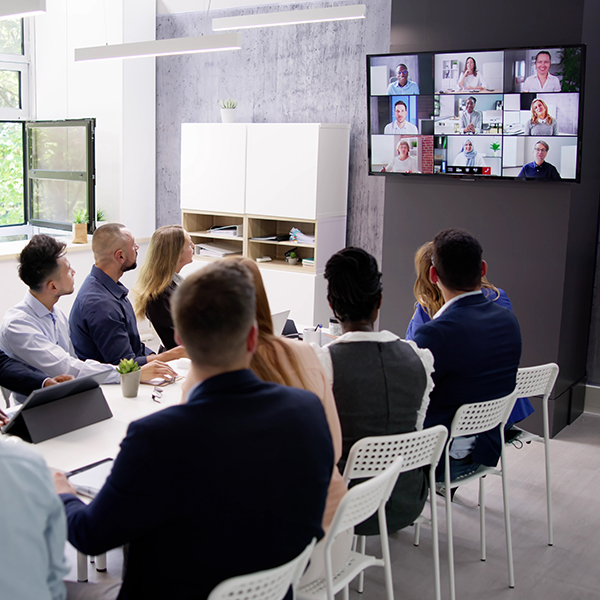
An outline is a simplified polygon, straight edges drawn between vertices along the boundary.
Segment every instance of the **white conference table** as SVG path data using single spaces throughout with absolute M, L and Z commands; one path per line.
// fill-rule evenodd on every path
M 155 386 L 141 383 L 137 398 L 123 398 L 121 391 L 121 386 L 117 384 L 108 384 L 100 386 L 114 417 L 36 444 L 28 444 L 30 448 L 42 455 L 49 467 L 63 471 L 70 471 L 106 458 L 114 458 L 118 454 L 120 444 L 126 434 L 128 425 L 133 421 L 181 402 L 183 378 L 176 382 L 162 387 L 163 393 L 160 403 L 154 401 L 151 396 Z M 189 364 L 186 358 L 169 363 L 180 376 L 186 376 Z M 8 438 L 13 436 L 0 434 L 0 438 Z

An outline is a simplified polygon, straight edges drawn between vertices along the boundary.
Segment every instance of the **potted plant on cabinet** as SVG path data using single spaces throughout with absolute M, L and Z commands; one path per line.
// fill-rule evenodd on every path
M 88 219 L 87 210 L 81 209 L 74 214 L 72 227 L 73 237 L 72 243 L 87 243 L 87 229 Z
M 219 104 L 221 111 L 221 117 L 223 123 L 233 123 L 236 121 L 235 114 L 237 102 L 230 98 L 225 100 L 219 100 Z
M 141 378 L 141 371 L 137 362 L 133 359 L 122 359 L 119 364 L 116 370 L 120 375 L 122 393 L 125 398 L 133 398 L 137 397 Z

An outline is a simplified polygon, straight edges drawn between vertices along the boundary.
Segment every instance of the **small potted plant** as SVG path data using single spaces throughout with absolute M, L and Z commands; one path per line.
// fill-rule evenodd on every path
M 133 359 L 122 359 L 116 369 L 120 376 L 122 393 L 125 398 L 133 398 L 137 397 L 141 378 L 141 371 L 137 362 Z
M 500 149 L 500 143 L 496 141 L 490 144 L 490 148 L 493 152 L 494 153 L 494 157 L 496 156 L 496 152 Z
M 238 103 L 230 98 L 225 100 L 219 100 L 219 104 L 221 111 L 221 117 L 223 123 L 235 123 L 236 119 L 235 115 L 236 115 L 235 111 Z
M 74 214 L 72 227 L 73 237 L 72 243 L 87 243 L 87 233 L 88 215 L 86 209 L 81 209 Z
M 299 258 L 294 250 L 288 253 L 290 254 L 286 254 L 286 262 L 291 265 L 295 265 L 299 262 Z

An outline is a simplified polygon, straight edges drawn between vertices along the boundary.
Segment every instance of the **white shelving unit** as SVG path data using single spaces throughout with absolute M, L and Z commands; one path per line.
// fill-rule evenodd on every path
M 323 271 L 329 257 L 345 246 L 349 144 L 349 125 L 325 124 L 182 124 L 181 204 L 183 225 L 195 242 L 225 239 L 239 245 L 241 254 L 252 259 L 269 255 L 271 262 L 259 263 L 273 312 L 291 309 L 290 317 L 300 324 L 326 323 L 331 313 L 327 303 Z M 293 226 L 316 239 L 314 244 L 252 239 L 287 234 Z M 210 233 L 209 228 L 224 225 L 243 225 L 243 236 L 236 238 Z M 315 267 L 286 264 L 284 255 L 293 248 L 301 258 L 315 258 Z M 211 258 L 196 257 L 201 262 Z

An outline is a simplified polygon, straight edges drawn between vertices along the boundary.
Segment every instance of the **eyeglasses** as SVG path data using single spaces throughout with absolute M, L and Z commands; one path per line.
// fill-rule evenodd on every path
M 397 71 L 397 74 L 400 75 L 407 75 L 408 73 L 408 71 L 406 70 L 400 70 L 402 71 Z

